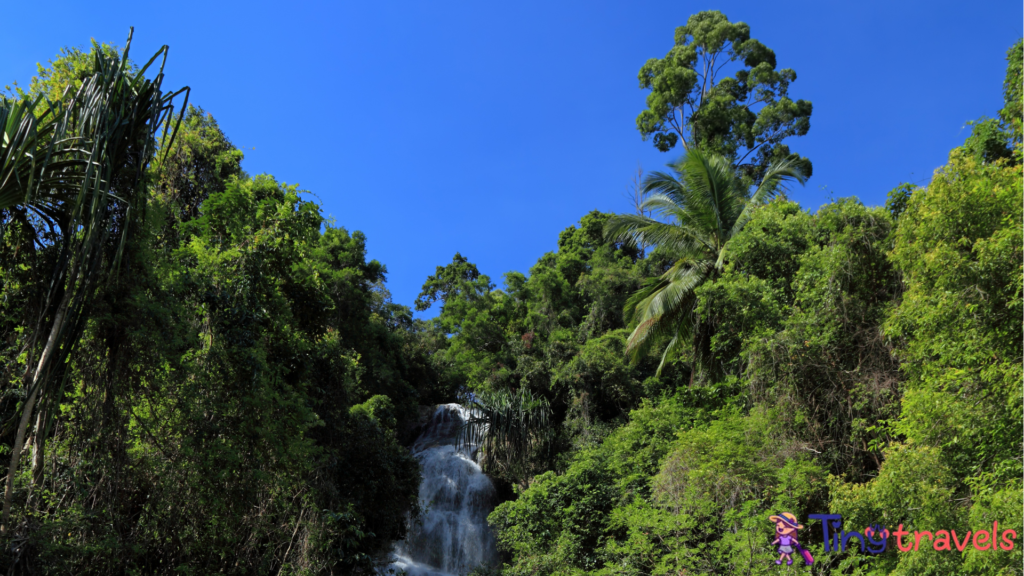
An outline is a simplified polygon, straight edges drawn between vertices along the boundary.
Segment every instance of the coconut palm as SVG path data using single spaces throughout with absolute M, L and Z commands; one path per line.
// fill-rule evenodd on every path
M 35 417 L 33 483 L 40 482 L 45 435 L 63 392 L 63 376 L 68 360 L 83 332 L 89 306 L 99 287 L 107 283 L 118 266 L 131 231 L 137 226 L 146 202 L 145 170 L 156 149 L 156 131 L 171 124 L 176 95 L 187 92 L 187 88 L 168 95 L 161 88 L 168 46 L 163 46 L 143 68 L 133 68 L 128 57 L 132 33 L 120 58 L 94 46 L 92 75 L 84 79 L 76 91 L 67 90 L 57 103 L 44 102 L 41 96 L 31 101 L 0 99 L 0 217 L 0 234 L 4 224 L 16 218 L 31 229 L 42 221 L 56 231 L 56 239 L 46 246 L 57 253 L 46 293 L 28 344 L 23 401 L 6 483 L 0 533 L 7 532 L 14 481 L 29 422 Z M 154 79 L 144 75 L 159 56 L 164 56 Z M 173 145 L 173 129 L 164 149 Z
M 713 372 L 717 369 L 710 356 L 711 327 L 701 323 L 697 309 L 696 289 L 704 283 L 719 277 L 726 261 L 729 243 L 750 219 L 755 209 L 778 194 L 786 181 L 805 182 L 806 177 L 799 163 L 788 159 L 771 165 L 760 184 L 754 187 L 746 185 L 726 157 L 692 151 L 670 166 L 675 174 L 656 172 L 644 180 L 641 210 L 650 211 L 653 217 L 642 215 L 615 215 L 606 223 L 605 234 L 610 239 L 657 246 L 672 256 L 676 262 L 660 277 L 651 279 L 627 301 L 624 313 L 626 320 L 633 328 L 626 350 L 636 360 L 657 345 L 664 346 L 657 373 L 691 346 L 694 353 L 694 369 L 691 374 L 702 372 Z

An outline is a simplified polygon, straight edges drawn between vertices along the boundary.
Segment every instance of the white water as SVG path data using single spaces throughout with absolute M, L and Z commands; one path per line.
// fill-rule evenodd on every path
M 403 570 L 410 576 L 448 576 L 463 575 L 481 565 L 497 565 L 498 557 L 493 536 L 485 520 L 494 507 L 494 486 L 475 461 L 477 446 L 473 444 L 456 449 L 458 430 L 470 413 L 459 404 L 448 404 L 437 407 L 430 422 L 413 445 L 413 454 L 421 462 L 423 478 L 419 491 L 420 504 L 423 510 L 420 521 L 411 525 L 406 540 L 396 544 L 392 563 L 387 569 Z

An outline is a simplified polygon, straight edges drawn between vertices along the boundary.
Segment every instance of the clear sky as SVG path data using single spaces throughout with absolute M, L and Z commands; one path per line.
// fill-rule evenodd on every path
M 63 46 L 87 46 L 90 38 L 122 46 L 130 25 L 136 28 L 133 56 L 138 60 L 170 44 L 167 87 L 192 86 L 192 101 L 213 114 L 232 141 L 246 152 L 243 167 L 252 174 L 268 173 L 316 194 L 339 225 L 367 234 L 369 255 L 387 265 L 389 287 L 396 302 L 411 305 L 425 278 L 459 251 L 500 285 L 504 271 L 526 271 L 544 252 L 556 249 L 558 233 L 590 210 L 628 211 L 624 194 L 638 163 L 647 170 L 660 169 L 676 155 L 659 153 L 635 131 L 635 117 L 644 107 L 645 92 L 638 88 L 636 74 L 647 58 L 662 58 L 672 45 L 674 29 L 695 12 L 714 8 L 750 25 L 752 36 L 774 50 L 780 67 L 798 72 L 789 94 L 814 103 L 810 134 L 786 142 L 814 162 L 814 178 L 789 195 L 811 211 L 832 198 L 855 196 L 870 205 L 883 204 L 887 191 L 903 182 L 924 183 L 968 133 L 964 122 L 999 110 L 1007 49 L 1024 31 L 1024 8 L 1019 0 L 956 1 L 656 2 L 224 2 L 134 2 L 48 2 L 45 11 L 27 1 L 4 7 L 9 24 L 0 40 L 0 85 L 26 81 Z

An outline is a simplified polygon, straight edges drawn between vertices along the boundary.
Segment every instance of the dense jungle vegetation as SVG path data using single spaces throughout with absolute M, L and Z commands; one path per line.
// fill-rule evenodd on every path
M 426 280 L 414 309 L 438 312 L 432 320 L 414 319 L 412 308 L 391 301 L 384 264 L 367 260 L 364 235 L 328 220 L 301 189 L 241 169 L 243 156 L 208 113 L 161 86 L 162 74 L 110 46 L 63 50 L 31 83 L 0 101 L 5 137 L 0 179 L 0 454 L 8 459 L 0 561 L 8 574 L 370 574 L 418 511 L 419 466 L 408 450 L 423 405 L 474 401 L 488 418 L 512 418 L 512 427 L 485 448 L 482 464 L 500 486 L 502 501 L 490 516 L 506 564 L 489 572 L 507 574 L 767 574 L 787 570 L 774 564 L 772 513 L 838 513 L 856 530 L 873 523 L 923 530 L 1010 527 L 1024 536 L 1022 177 L 1022 43 L 1009 48 L 1003 111 L 971 123 L 972 133 L 925 186 L 899 185 L 882 208 L 843 197 L 811 213 L 786 198 L 785 189 L 810 177 L 813 164 L 782 141 L 808 133 L 812 106 L 787 94 L 796 72 L 778 68 L 774 53 L 717 12 L 703 12 L 678 29 L 672 52 L 643 66 L 638 79 L 649 95 L 637 129 L 662 151 L 680 147 L 668 169 L 637 182 L 634 214 L 585 213 L 529 271 L 505 273 L 500 287 L 459 252 Z M 818 574 L 1022 574 L 1022 540 L 1013 549 L 821 554 L 808 572 Z M 715 58 L 737 62 L 731 78 L 699 74 Z M 814 525 L 800 534 L 820 551 L 821 531 Z

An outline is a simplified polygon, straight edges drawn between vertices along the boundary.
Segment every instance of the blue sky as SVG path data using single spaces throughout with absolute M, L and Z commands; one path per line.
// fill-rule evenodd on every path
M 10 21 L 34 24 L 8 27 L 0 42 L 0 84 L 26 81 L 63 46 L 85 46 L 91 38 L 121 45 L 130 26 L 136 26 L 133 54 L 138 59 L 170 44 L 167 86 L 192 86 L 192 101 L 210 111 L 246 157 L 243 167 L 251 173 L 268 173 L 314 193 L 340 226 L 367 234 L 369 254 L 388 266 L 388 284 L 396 302 L 411 305 L 426 277 L 460 251 L 500 285 L 503 272 L 528 269 L 546 251 L 555 250 L 558 233 L 590 210 L 627 211 L 624 195 L 639 162 L 646 170 L 660 169 L 676 155 L 659 153 L 635 130 L 635 117 L 645 106 L 635 75 L 647 58 L 663 57 L 672 45 L 674 29 L 695 12 L 714 8 L 750 25 L 752 35 L 774 50 L 780 67 L 794 68 L 798 76 L 789 93 L 814 103 L 810 134 L 787 142 L 814 162 L 814 178 L 789 195 L 811 211 L 832 198 L 855 196 L 871 206 L 884 203 L 886 192 L 904 181 L 924 184 L 968 133 L 964 122 L 999 110 L 1006 49 L 1023 33 L 1024 9 L 1020 1 L 952 2 L 624 2 L 281 2 L 135 2 L 51 2 L 44 13 L 24 2 L 5 9 Z

